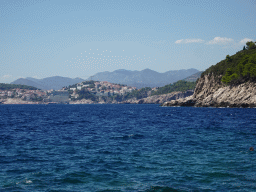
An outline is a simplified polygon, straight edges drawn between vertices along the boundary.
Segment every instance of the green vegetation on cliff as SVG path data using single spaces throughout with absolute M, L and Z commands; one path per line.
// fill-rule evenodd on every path
M 152 90 L 150 87 L 146 87 L 138 90 L 135 90 L 130 93 L 128 92 L 127 94 L 126 92 L 123 98 L 125 100 L 133 98 L 140 99 L 145 98 L 149 96 L 148 93 L 148 92 Z
M 193 90 L 195 88 L 196 84 L 196 82 L 190 82 L 182 80 L 181 80 L 179 81 L 178 81 L 172 84 L 169 84 L 159 88 L 157 91 L 152 92 L 151 96 L 152 95 L 158 95 L 170 93 L 176 91 L 181 91 L 183 92 L 189 90 Z
M 30 86 L 24 85 L 14 84 L 10 84 L 0 83 L 0 90 L 9 90 L 18 88 L 21 89 L 35 90 L 39 89 L 38 88 Z
M 196 82 L 198 78 L 199 79 L 200 78 L 202 73 L 204 72 L 202 71 L 200 71 L 182 80 L 190 82 Z
M 225 60 L 223 60 L 215 65 L 210 67 L 206 71 L 202 73 L 201 78 L 205 75 L 210 74 L 212 73 L 215 77 L 222 76 L 222 82 L 228 84 L 239 84 L 244 82 L 251 81 L 255 82 L 256 80 L 256 44 L 253 42 L 247 42 L 245 47 L 234 55 L 231 56 L 227 55 Z

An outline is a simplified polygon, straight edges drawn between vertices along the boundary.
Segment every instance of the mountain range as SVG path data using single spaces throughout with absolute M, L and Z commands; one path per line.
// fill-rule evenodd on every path
M 31 86 L 44 90 L 49 90 L 51 89 L 58 90 L 65 86 L 72 85 L 84 81 L 83 79 L 79 78 L 74 78 L 74 79 L 66 77 L 56 76 L 52 76 L 54 77 L 49 77 L 41 79 L 32 78 L 30 77 L 24 78 L 20 78 L 10 83 L 13 84 L 19 84 Z
M 194 74 L 200 72 L 196 69 L 192 68 L 190 69 L 173 70 L 162 73 L 157 72 L 149 69 L 145 69 L 141 71 L 136 71 L 126 70 L 122 69 L 111 72 L 105 71 L 107 72 L 102 72 L 98 73 L 93 76 L 92 75 L 92 80 L 99 81 L 107 81 L 111 83 L 126 84 L 124 85 L 133 86 L 137 88 L 148 87 L 154 88 L 152 87 L 160 87 L 165 85 L 168 84 L 176 82 L 176 81 L 184 79 Z
M 111 83 L 123 84 L 125 85 L 132 86 L 137 88 L 148 87 L 159 87 L 187 78 L 191 81 L 195 81 L 199 76 L 200 71 L 196 69 L 191 68 L 191 69 L 174 70 L 168 71 L 164 73 L 160 73 L 149 69 L 145 69 L 141 71 L 134 71 L 122 69 L 111 72 L 103 72 L 97 73 L 87 80 L 103 81 L 107 81 Z M 43 90 L 48 90 L 52 89 L 57 90 L 61 89 L 62 87 L 72 85 L 86 80 L 79 78 L 72 78 L 57 76 L 53 76 L 55 77 L 50 77 L 39 79 L 29 77 L 25 78 L 20 78 L 10 83 L 13 84 L 20 84 L 24 85 L 33 86 Z

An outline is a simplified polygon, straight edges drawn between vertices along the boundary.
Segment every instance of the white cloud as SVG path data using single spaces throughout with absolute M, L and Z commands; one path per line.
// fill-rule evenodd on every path
M 212 44 L 228 46 L 228 47 L 233 46 L 238 47 L 242 45 L 240 44 L 244 45 L 249 41 L 255 41 L 255 40 L 247 38 L 245 38 L 240 41 L 235 40 L 231 38 L 223 37 L 215 37 L 215 38 L 207 42 L 201 39 L 182 39 L 175 41 L 175 44 L 180 44 L 197 43 L 204 43 L 209 45 Z
M 202 43 L 205 41 L 201 39 L 180 39 L 182 40 L 178 40 L 174 43 L 179 44 L 195 43 Z
M 215 37 L 214 39 L 208 42 L 208 44 L 225 44 L 232 43 L 235 41 L 233 39 L 224 37 Z
M 255 41 L 253 39 L 245 38 L 243 39 L 238 43 L 242 44 L 246 44 L 246 42 L 251 41 Z
M 179 40 L 178 39 L 175 43 L 177 44 L 182 43 L 183 39 Z
M 12 75 L 5 75 L 1 78 L 3 79 L 7 79 L 12 77 Z

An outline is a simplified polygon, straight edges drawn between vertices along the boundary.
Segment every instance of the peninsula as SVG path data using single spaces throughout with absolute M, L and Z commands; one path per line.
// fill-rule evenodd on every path
M 185 106 L 208 107 L 256 107 L 256 46 L 255 42 L 247 42 L 243 49 L 232 56 L 227 55 L 225 59 L 213 66 L 212 66 L 202 73 L 200 78 L 197 81 L 196 87 L 193 95 L 188 97 L 163 103 L 162 107 L 163 106 Z

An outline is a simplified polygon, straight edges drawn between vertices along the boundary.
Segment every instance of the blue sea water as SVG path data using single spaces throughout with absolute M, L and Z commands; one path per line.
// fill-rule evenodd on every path
M 256 191 L 256 151 L 248 151 L 251 146 L 256 147 L 256 109 L 230 108 L 161 107 L 157 105 L 0 105 L 0 191 L 98 191 L 135 191 L 148 192 L 159 191 L 163 192 L 174 191 Z

